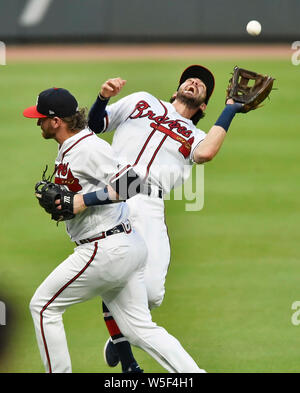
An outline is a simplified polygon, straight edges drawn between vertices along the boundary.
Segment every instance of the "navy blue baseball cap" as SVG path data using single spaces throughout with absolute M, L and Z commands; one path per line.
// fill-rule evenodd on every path
M 180 85 L 190 78 L 197 78 L 201 80 L 205 84 L 207 93 L 206 96 L 205 103 L 207 104 L 209 99 L 211 96 L 214 90 L 215 84 L 215 80 L 213 75 L 211 71 L 205 67 L 200 65 L 191 65 L 184 70 L 180 78 L 178 87 L 179 89 Z
M 69 117 L 75 114 L 78 110 L 78 103 L 74 96 L 67 90 L 62 88 L 54 88 L 56 87 L 42 91 L 37 98 L 37 105 L 26 108 L 23 112 L 23 116 L 30 118 L 39 118 L 56 117 L 62 118 Z

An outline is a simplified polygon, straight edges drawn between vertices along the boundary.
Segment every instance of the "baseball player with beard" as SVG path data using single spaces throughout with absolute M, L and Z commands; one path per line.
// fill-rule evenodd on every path
M 66 373 L 72 370 L 63 323 L 62 316 L 68 307 L 96 296 L 101 296 L 119 327 L 130 342 L 145 350 L 167 370 L 174 373 L 204 373 L 181 346 L 179 342 L 164 329 L 152 322 L 148 304 L 148 298 L 144 282 L 144 267 L 147 253 L 146 246 L 141 237 L 131 227 L 128 217 L 128 207 L 125 202 L 92 207 L 78 214 L 71 220 L 66 220 L 66 229 L 71 239 L 77 246 L 72 254 L 55 269 L 37 289 L 30 303 L 39 348 L 46 371 L 50 373 Z M 60 145 L 55 163 L 55 183 L 74 192 L 90 193 L 109 184 L 113 177 L 115 187 L 121 175 L 113 176 L 118 170 L 118 163 L 110 145 L 96 136 L 86 125 L 85 113 L 78 109 L 78 104 L 74 96 L 65 89 L 52 88 L 39 93 L 37 105 L 25 109 L 23 113 L 25 117 L 38 119 L 37 124 L 42 129 L 42 136 L 46 139 L 53 139 Z M 136 372 L 136 366 L 128 366 L 124 372 Z
M 107 105 L 110 98 L 117 95 L 127 82 L 120 78 L 109 79 L 102 86 L 99 95 L 89 113 L 89 126 L 96 134 L 115 130 L 112 146 L 116 156 L 126 167 L 126 171 L 135 173 L 148 187 L 148 195 L 138 194 L 127 201 L 130 209 L 130 218 L 134 227 L 142 236 L 147 244 L 148 254 L 145 272 L 145 279 L 149 309 L 160 306 L 165 292 L 165 281 L 170 259 L 170 245 L 165 221 L 163 195 L 168 193 L 177 185 L 184 182 L 189 175 L 193 164 L 202 164 L 213 159 L 221 148 L 230 124 L 236 113 L 241 110 L 242 105 L 229 100 L 215 124 L 207 134 L 195 127 L 203 116 L 215 86 L 214 75 L 206 68 L 199 65 L 193 65 L 185 69 L 180 78 L 178 88 L 169 102 L 163 102 L 147 92 L 134 93 L 121 99 L 115 103 Z M 115 367 L 120 361 L 124 372 L 129 364 L 134 365 L 135 372 L 140 372 L 125 334 L 114 320 L 108 305 L 103 302 L 104 318 L 111 337 L 107 342 L 104 349 L 104 356 L 108 366 Z M 75 195 L 74 204 L 74 213 L 79 212 L 93 205 L 102 204 L 105 197 L 100 189 L 99 192 Z M 114 199 L 117 195 L 111 195 L 106 188 L 107 198 Z

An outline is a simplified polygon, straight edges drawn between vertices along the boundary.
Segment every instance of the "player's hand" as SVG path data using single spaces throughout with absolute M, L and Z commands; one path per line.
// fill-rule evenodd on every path
M 128 81 L 121 79 L 123 78 L 117 77 L 119 78 L 115 78 L 107 80 L 102 86 L 100 91 L 100 95 L 105 98 L 109 98 L 118 95 L 121 90 L 126 83 Z
M 74 194 L 73 205 L 73 213 L 76 214 L 80 213 L 86 209 L 87 208 L 85 204 L 84 203 L 83 195 L 81 194 L 76 194 L 75 196 Z M 55 202 L 56 205 L 58 210 L 62 210 L 61 209 L 60 199 L 57 199 Z
M 229 104 L 235 104 L 235 101 L 233 99 L 229 98 L 226 102 L 227 106 Z
M 243 106 L 243 104 L 241 103 L 236 102 L 231 98 L 230 98 L 226 100 L 226 105 L 234 105 L 236 110 L 236 113 L 240 112 Z

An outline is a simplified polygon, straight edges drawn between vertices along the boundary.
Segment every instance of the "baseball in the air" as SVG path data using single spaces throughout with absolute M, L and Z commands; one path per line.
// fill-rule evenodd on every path
M 258 21 L 254 20 L 251 20 L 247 25 L 246 29 L 249 34 L 253 36 L 258 36 L 261 32 L 262 28 L 260 23 Z

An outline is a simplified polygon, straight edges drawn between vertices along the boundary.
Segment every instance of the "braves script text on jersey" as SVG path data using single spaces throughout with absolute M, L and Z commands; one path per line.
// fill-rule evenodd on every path
M 124 163 L 131 164 L 140 177 L 157 186 L 167 193 L 177 185 L 185 181 L 190 174 L 190 169 L 193 162 L 193 149 L 205 138 L 206 134 L 195 127 L 192 121 L 183 117 L 177 113 L 173 105 L 167 102 L 160 101 L 149 93 L 142 92 L 132 94 L 107 107 L 105 121 L 104 132 L 116 129 L 113 140 L 112 146 L 117 155 Z

